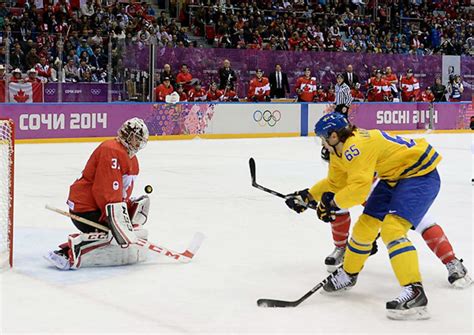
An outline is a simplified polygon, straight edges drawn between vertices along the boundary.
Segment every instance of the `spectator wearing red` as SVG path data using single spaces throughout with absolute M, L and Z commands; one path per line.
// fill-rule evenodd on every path
M 313 101 L 316 102 L 327 102 L 327 94 L 324 89 L 323 85 L 317 85 L 317 91 L 315 92 Z
M 183 86 L 181 85 L 177 85 L 177 92 L 179 95 L 179 101 L 182 102 L 187 102 L 188 100 L 188 96 L 184 90 Z
M 239 101 L 239 99 L 236 93 L 231 84 L 228 84 L 223 92 L 222 101 L 227 102 Z
M 397 95 L 398 97 L 398 90 L 397 88 L 398 84 L 398 80 L 397 76 L 393 73 L 391 67 L 389 66 L 387 66 L 385 70 L 385 74 L 383 75 L 383 79 L 385 79 L 390 88 L 392 96 L 396 97 Z
M 217 84 L 214 82 L 212 82 L 208 91 L 207 92 L 207 101 L 214 102 L 221 101 L 223 96 L 223 91 L 219 90 L 218 91 Z
M 328 87 L 327 98 L 327 102 L 335 103 L 336 99 L 335 93 L 335 89 L 333 85 L 332 84 Z
M 257 102 L 266 101 L 270 101 L 270 86 L 269 81 L 267 77 L 263 77 L 263 70 L 259 68 L 256 71 L 256 77 L 251 80 L 250 83 L 247 96 L 247 100 Z
M 27 78 L 25 78 L 24 82 L 33 83 L 41 83 L 41 81 L 38 77 L 37 79 L 37 73 L 35 69 L 33 68 L 27 71 Z
M 391 98 L 391 93 L 388 82 L 382 78 L 382 72 L 379 68 L 375 73 L 375 77 L 370 78 L 368 83 L 368 87 L 367 100 L 370 102 L 378 102 L 389 101 Z
M 196 82 L 194 86 L 188 93 L 188 101 L 192 102 L 201 101 L 206 101 L 207 98 L 206 93 L 206 92 L 202 87 L 200 83 L 201 82 Z
M 304 68 L 304 75 L 298 78 L 296 82 L 295 89 L 296 93 L 298 97 L 298 101 L 303 102 L 313 102 L 315 94 L 317 88 L 316 83 L 316 78 L 311 76 L 311 70 L 308 68 Z
M 176 79 L 176 84 L 180 84 L 183 85 L 184 91 L 189 92 L 192 88 L 192 83 L 193 77 L 189 71 L 187 64 L 182 64 L 181 67 L 180 72 L 177 74 Z
M 360 83 L 356 83 L 352 89 L 351 88 L 351 93 L 354 102 L 361 102 L 365 101 L 365 97 L 364 93 L 360 91 Z
M 45 57 L 40 57 L 40 62 L 35 65 L 35 70 L 37 71 L 38 77 L 39 78 L 44 82 L 52 80 L 51 79 L 51 68 L 47 61 Z
M 22 73 L 20 69 L 17 68 L 12 71 L 12 76 L 9 81 L 9 82 L 18 83 L 22 83 L 24 82 L 22 77 Z
M 162 84 L 161 84 L 155 88 L 155 100 L 159 102 L 164 102 L 166 98 L 166 96 L 174 92 L 174 90 L 173 86 L 171 86 L 170 78 L 168 77 L 164 77 L 163 80 Z
M 5 68 L 3 64 L 0 64 L 0 80 L 4 80 L 6 79 L 5 72 Z
M 408 69 L 406 75 L 402 77 L 400 81 L 401 89 L 401 94 L 402 102 L 411 102 L 416 101 L 418 100 L 418 96 L 420 92 L 420 86 L 418 80 L 414 77 L 412 69 Z
M 434 94 L 432 92 L 431 87 L 428 86 L 425 91 L 422 92 L 419 96 L 418 101 L 423 102 L 434 102 L 435 98 Z

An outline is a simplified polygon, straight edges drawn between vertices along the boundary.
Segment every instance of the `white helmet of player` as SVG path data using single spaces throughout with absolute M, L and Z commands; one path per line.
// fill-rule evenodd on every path
M 124 123 L 118 131 L 118 139 L 127 149 L 130 156 L 133 157 L 137 152 L 145 147 L 147 143 L 149 135 L 149 132 L 147 127 L 143 120 L 135 117 L 124 122 Z

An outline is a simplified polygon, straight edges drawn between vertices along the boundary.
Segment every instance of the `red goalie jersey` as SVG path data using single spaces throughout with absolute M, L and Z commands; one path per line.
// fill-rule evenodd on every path
M 126 148 L 116 139 L 112 139 L 105 141 L 98 146 L 92 154 L 85 167 L 80 178 L 75 181 L 71 186 L 69 196 L 67 202 L 71 211 L 78 213 L 100 210 L 102 212 L 101 221 L 105 219 L 105 206 L 110 203 L 115 203 L 129 200 L 133 189 L 134 182 L 139 172 L 139 164 L 136 156 L 130 157 Z

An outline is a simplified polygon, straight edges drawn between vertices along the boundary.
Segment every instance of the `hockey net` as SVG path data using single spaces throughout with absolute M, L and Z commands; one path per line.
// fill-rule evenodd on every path
M 0 119 L 0 269 L 11 267 L 13 263 L 13 226 L 14 174 L 14 125 L 12 120 L 6 119 Z

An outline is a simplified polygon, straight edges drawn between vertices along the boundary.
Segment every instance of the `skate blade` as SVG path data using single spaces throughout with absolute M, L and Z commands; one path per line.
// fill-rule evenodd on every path
M 472 280 L 470 276 L 466 274 L 464 277 L 457 280 L 451 284 L 454 288 L 459 289 L 463 289 L 467 288 L 472 285 Z
M 43 258 L 60 270 L 66 271 L 70 269 L 70 265 L 68 261 L 66 260 L 61 260 L 60 257 L 53 252 L 49 252 L 48 254 L 44 255 L 43 254 Z
M 416 307 L 404 310 L 390 310 L 392 309 L 387 310 L 387 317 L 392 320 L 426 320 L 430 318 L 430 315 L 428 311 L 426 306 L 421 306 L 423 307 Z
M 342 264 L 341 262 L 340 264 L 334 265 L 326 265 L 327 269 L 328 272 L 331 273 L 332 273 L 338 269 Z

